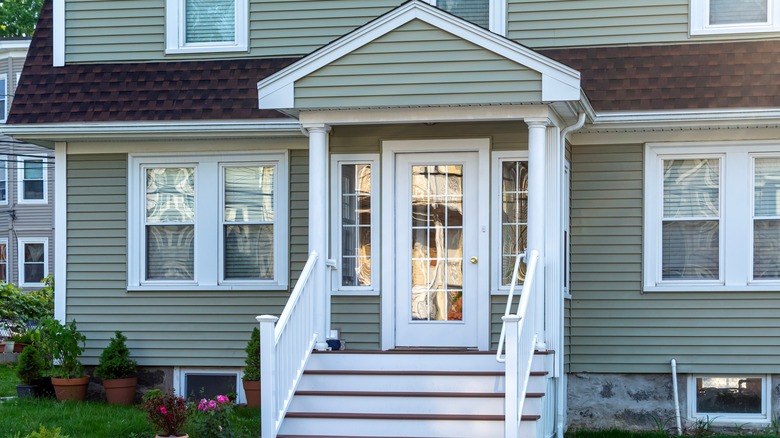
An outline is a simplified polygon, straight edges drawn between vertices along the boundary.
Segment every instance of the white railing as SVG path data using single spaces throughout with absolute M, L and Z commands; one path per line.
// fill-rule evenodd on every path
M 314 325 L 315 297 L 316 292 L 313 284 L 309 284 L 309 279 L 318 259 L 318 254 L 312 250 L 280 318 L 270 315 L 263 315 L 256 318 L 260 324 L 261 338 L 261 437 L 266 438 L 275 438 L 278 432 L 315 343 L 316 337 Z
M 529 254 L 519 255 L 516 259 L 506 308 L 496 357 L 498 361 L 506 363 L 505 396 L 505 438 L 517 438 L 519 434 L 522 411 L 525 399 L 537 337 L 535 330 L 535 318 L 538 316 L 534 313 L 536 296 L 533 292 L 533 282 L 540 253 L 533 249 Z M 527 268 L 517 312 L 512 314 L 511 309 L 520 263 L 525 258 Z M 505 344 L 506 355 L 502 357 Z

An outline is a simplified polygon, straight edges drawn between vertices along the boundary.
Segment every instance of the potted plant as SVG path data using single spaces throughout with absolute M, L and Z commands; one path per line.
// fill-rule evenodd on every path
M 137 363 L 129 357 L 129 350 L 126 344 L 127 338 L 123 335 L 121 331 L 116 331 L 114 337 L 110 339 L 109 345 L 105 348 L 101 354 L 98 365 L 95 369 L 95 375 L 103 379 L 103 385 L 106 392 L 106 396 L 109 404 L 113 404 L 132 405 L 135 398 L 137 379 L 136 373 Z
M 248 407 L 260 407 L 260 333 L 258 327 L 254 327 L 245 350 L 247 354 L 242 380 Z
M 89 377 L 84 372 L 84 368 L 78 358 L 84 351 L 86 337 L 77 330 L 76 320 L 63 324 L 54 319 L 46 319 L 43 324 L 43 335 L 47 349 L 52 355 L 54 361 L 57 365 L 52 368 L 52 382 L 58 400 L 85 400 Z
M 33 397 L 37 392 L 39 379 L 42 377 L 42 370 L 44 364 L 39 351 L 35 344 L 29 346 L 20 354 L 16 368 L 16 373 L 22 384 L 16 386 L 18 398 L 26 398 Z
M 22 353 L 24 349 L 28 346 L 33 343 L 33 335 L 32 331 L 26 328 L 21 332 L 16 333 L 11 336 L 11 339 L 14 343 L 13 353 Z
M 147 392 L 143 398 L 143 409 L 147 414 L 148 421 L 154 426 L 155 430 L 161 432 L 154 438 L 177 437 L 188 437 L 183 433 L 187 420 L 187 407 L 185 399 L 180 396 L 176 396 L 172 390 L 166 393 L 158 389 L 154 389 Z

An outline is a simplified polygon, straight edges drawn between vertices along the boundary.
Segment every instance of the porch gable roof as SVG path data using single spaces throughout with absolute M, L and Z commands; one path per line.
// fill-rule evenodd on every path
M 540 103 L 579 100 L 581 96 L 579 72 L 521 45 L 417 0 L 412 0 L 292 64 L 258 83 L 259 108 L 296 111 L 311 109 L 343 109 L 347 108 Z

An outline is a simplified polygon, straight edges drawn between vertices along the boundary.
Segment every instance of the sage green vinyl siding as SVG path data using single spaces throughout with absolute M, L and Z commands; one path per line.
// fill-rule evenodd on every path
M 250 50 L 241 54 L 236 52 L 180 55 L 165 55 L 165 0 L 67 0 L 66 5 L 66 63 L 86 62 L 171 60 L 249 57 L 303 56 L 364 24 L 400 4 L 400 0 L 373 0 L 369 2 L 354 0 L 288 0 L 284 1 L 252 0 L 249 4 L 250 19 L 249 24 Z
M 780 373 L 780 343 L 776 340 L 780 329 L 780 292 L 642 292 L 642 276 L 643 144 L 608 146 L 574 146 L 572 160 L 572 294 L 570 332 L 570 366 L 572 372 L 617 373 L 665 373 L 669 371 L 669 361 L 675 357 L 681 372 L 714 373 Z
M 256 324 L 255 316 L 262 314 L 279 315 L 289 296 L 289 291 L 127 291 L 127 154 L 122 154 L 68 155 L 67 174 L 68 231 L 67 284 L 67 319 L 76 319 L 80 330 L 87 336 L 87 349 L 83 357 L 84 364 L 95 365 L 101 351 L 115 330 L 123 330 L 133 357 L 143 366 L 242 366 L 245 356 L 244 349 L 251 330 Z M 290 203 L 291 231 L 304 239 L 292 238 L 290 246 L 292 285 L 306 259 L 306 179 L 300 176 L 307 174 L 307 153 L 303 151 L 290 151 Z
M 689 0 L 508 0 L 508 14 L 507 37 L 534 48 L 642 44 L 677 43 L 690 42 L 688 31 Z
M 340 330 L 340 338 L 346 340 L 346 348 L 350 350 L 381 350 L 380 329 L 380 296 L 333 296 L 332 301 L 332 309 L 331 328 Z
M 295 108 L 339 108 L 385 106 L 477 104 L 520 102 L 539 102 L 541 98 L 541 74 L 419 20 L 414 20 L 404 25 L 297 81 L 295 85 Z

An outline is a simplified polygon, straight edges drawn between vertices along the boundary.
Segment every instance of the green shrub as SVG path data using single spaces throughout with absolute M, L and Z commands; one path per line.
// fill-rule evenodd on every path
M 19 379 L 24 385 L 31 385 L 35 384 L 35 381 L 41 378 L 44 364 L 40 356 L 40 352 L 35 344 L 32 344 L 24 349 L 22 353 L 20 354 L 16 368 L 16 372 Z
M 54 281 L 52 276 L 46 276 L 43 289 L 30 292 L 26 292 L 11 283 L 0 283 L 0 320 L 10 327 L 11 332 L 17 335 L 25 335 L 39 321 L 53 316 L 54 300 Z
M 83 353 L 85 345 L 86 337 L 77 330 L 77 325 L 75 320 L 63 324 L 54 319 L 45 319 L 42 324 L 41 333 L 41 343 L 44 347 L 45 354 L 50 354 L 59 365 L 52 368 L 52 376 L 60 378 L 76 378 L 84 376 L 84 369 L 78 358 Z
M 258 327 L 254 327 L 246 347 L 245 351 L 247 354 L 243 376 L 243 380 L 254 381 L 260 380 L 260 333 Z
M 38 431 L 34 431 L 24 437 L 27 438 L 69 438 L 69 436 L 61 434 L 61 428 L 50 429 L 52 430 L 47 429 L 43 426 L 40 426 L 40 428 Z
M 110 340 L 109 344 L 102 352 L 99 360 L 99 364 L 95 370 L 95 374 L 106 380 L 132 377 L 136 375 L 137 362 L 130 359 L 130 353 L 126 343 L 127 339 L 120 331 L 116 331 L 114 337 Z

